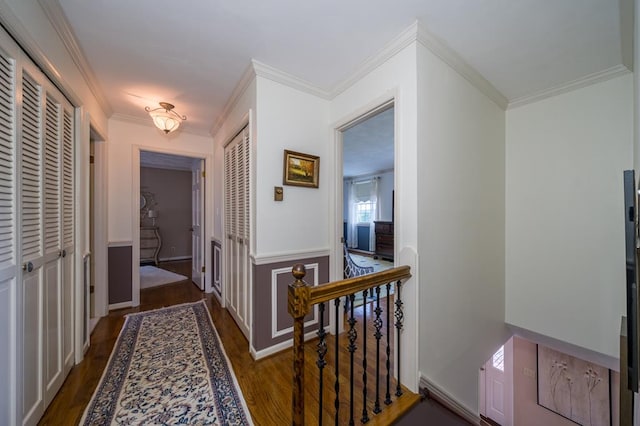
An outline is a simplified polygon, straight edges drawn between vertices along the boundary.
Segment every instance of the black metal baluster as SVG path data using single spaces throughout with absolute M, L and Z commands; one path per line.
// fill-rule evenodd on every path
M 340 298 L 336 298 L 334 301 L 335 309 L 335 381 L 334 385 L 335 397 L 334 403 L 335 411 L 335 426 L 339 426 L 339 392 L 340 388 L 339 379 L 339 327 L 340 305 Z
M 349 328 L 348 334 L 349 344 L 348 349 L 350 353 L 350 410 L 349 425 L 354 426 L 354 354 L 357 348 L 355 343 L 357 338 L 357 332 L 355 328 L 356 320 L 354 316 L 354 304 L 355 294 L 349 295 L 350 311 L 348 320 Z
M 386 395 L 384 403 L 388 405 L 392 403 L 390 391 L 390 330 L 390 295 L 391 283 L 387 283 L 386 286 L 387 295 L 386 300 L 386 373 Z
M 376 397 L 373 412 L 377 414 L 381 412 L 379 393 L 380 377 L 380 340 L 382 336 L 381 330 L 382 326 L 382 322 L 381 315 L 382 310 L 380 307 L 380 285 L 376 289 L 376 302 L 374 326 L 375 326 L 375 332 L 374 336 L 376 339 Z
M 318 358 L 317 363 L 319 370 L 319 413 L 318 417 L 319 421 L 319 426 L 322 426 L 323 412 L 323 375 L 326 364 L 325 356 L 327 351 L 327 346 L 325 338 L 327 334 L 324 327 L 324 321 L 325 303 L 319 303 L 319 329 L 317 333 L 319 340 L 317 347 Z
M 400 372 L 401 374 L 400 364 L 401 366 L 401 346 L 400 344 L 401 332 L 403 328 L 403 321 L 404 317 L 403 310 L 403 303 L 401 299 L 401 288 L 402 282 L 397 280 L 396 287 L 395 304 L 396 308 L 394 313 L 396 321 L 395 323 L 397 343 L 397 349 L 395 358 L 397 366 L 397 383 L 395 396 L 401 396 L 403 393 L 401 387 Z
M 367 408 L 367 328 L 367 307 L 366 303 L 363 307 L 363 320 L 362 324 L 363 330 L 363 341 L 362 345 L 363 349 L 363 359 L 362 363 L 363 369 L 363 406 L 361 422 L 366 424 L 369 420 Z M 368 291 L 366 288 L 363 292 L 363 300 L 366 301 L 368 296 Z M 370 291 L 373 293 L 373 290 Z

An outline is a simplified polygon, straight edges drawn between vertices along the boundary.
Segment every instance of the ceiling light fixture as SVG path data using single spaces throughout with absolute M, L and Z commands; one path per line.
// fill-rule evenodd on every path
M 174 105 L 166 102 L 159 102 L 160 108 L 152 109 L 149 107 L 145 107 L 145 111 L 147 111 L 152 118 L 155 126 L 166 134 L 170 133 L 178 129 L 181 123 L 187 119 L 185 115 L 182 116 L 173 111 Z

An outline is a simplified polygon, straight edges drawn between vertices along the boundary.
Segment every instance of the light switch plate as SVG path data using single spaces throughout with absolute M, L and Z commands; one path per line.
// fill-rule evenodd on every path
M 275 186 L 274 189 L 274 201 L 283 201 L 283 187 Z

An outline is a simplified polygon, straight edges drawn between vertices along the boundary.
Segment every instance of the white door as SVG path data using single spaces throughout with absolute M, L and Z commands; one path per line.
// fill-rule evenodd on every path
M 202 227 L 204 211 L 204 160 L 194 160 L 194 167 L 192 171 L 192 225 L 191 229 L 192 237 L 192 281 L 202 290 L 204 290 L 204 279 L 205 273 L 203 269 L 204 261 L 204 225 Z
M 51 401 L 62 384 L 64 377 L 64 335 L 63 304 L 64 300 L 62 274 L 62 250 L 61 173 L 62 107 L 57 99 L 47 93 L 45 97 L 43 138 L 44 148 L 44 236 L 45 322 L 43 326 L 45 331 L 45 355 L 44 359 L 45 381 L 45 406 Z
M 16 65 L 12 55 L 0 50 L 0 396 L 0 424 L 11 425 L 17 423 L 16 404 L 17 357 L 14 351 L 17 346 L 17 311 L 18 273 L 16 246 L 17 201 L 16 196 L 16 160 L 17 150 L 15 92 Z M 0 32 L 0 40 L 4 46 L 5 34 Z
M 223 250 L 225 261 L 224 276 L 225 296 L 226 306 L 247 338 L 249 340 L 249 334 L 251 317 L 250 265 L 249 251 L 250 247 L 250 143 L 248 130 L 246 127 L 225 147 L 224 182 L 225 218 L 225 233 L 226 237 L 223 243 Z
M 29 65 L 22 70 L 22 108 L 19 117 L 20 139 L 20 188 L 21 220 L 19 239 L 21 243 L 22 283 L 22 329 L 17 331 L 21 336 L 22 415 L 24 424 L 33 424 L 38 421 L 47 406 L 56 395 L 73 363 L 73 190 L 73 115 L 71 106 L 37 69 Z
M 484 367 L 485 375 L 485 388 L 484 392 L 485 404 L 485 416 L 491 419 L 502 426 L 509 426 L 513 425 L 512 416 L 512 342 L 511 338 L 505 345 L 500 348 L 496 352 L 486 363 Z
M 44 342 L 44 318 L 45 300 L 43 226 L 44 209 L 42 203 L 43 151 L 41 141 L 41 127 L 42 87 L 25 71 L 22 81 L 21 160 L 21 229 L 20 236 L 22 249 L 21 258 L 23 267 L 22 282 L 23 295 L 22 314 L 22 417 L 26 425 L 38 420 L 44 411 L 44 372 L 43 359 L 45 355 Z
M 75 256 L 74 231 L 75 227 L 74 190 L 74 182 L 75 178 L 74 169 L 74 128 L 73 111 L 66 106 L 62 112 L 61 159 L 61 207 L 62 221 L 61 225 L 62 235 L 62 302 L 64 307 L 63 324 L 63 356 L 64 376 L 67 375 L 74 363 L 74 338 L 73 334 L 74 326 L 73 321 L 74 315 L 72 300 L 74 300 L 74 268 Z
M 63 265 L 63 246 L 73 252 L 73 108 L 47 78 L 20 50 L 4 31 L 0 30 L 0 396 L 0 424 L 36 424 L 59 389 L 73 362 L 73 345 L 72 260 Z

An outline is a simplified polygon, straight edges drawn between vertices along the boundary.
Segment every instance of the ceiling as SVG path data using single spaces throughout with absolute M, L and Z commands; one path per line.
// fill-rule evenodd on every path
M 343 132 L 343 174 L 345 178 L 361 176 L 394 169 L 394 108 L 389 108 L 348 129 Z
M 334 0 L 312 1 L 288 0 L 188 1 L 148 0 L 40 0 L 44 7 L 62 10 L 88 64 L 88 71 L 112 112 L 123 118 L 149 121 L 144 106 L 155 107 L 160 100 L 174 103 L 177 112 L 188 116 L 182 131 L 208 136 L 220 117 L 233 90 L 253 59 L 301 79 L 329 94 L 360 69 L 364 63 L 417 20 L 433 37 L 453 51 L 469 66 L 479 73 L 511 104 L 581 80 L 631 63 L 629 56 L 633 24 L 629 8 L 634 0 L 395 0 Z M 345 175 L 353 176 L 393 168 L 393 119 L 389 110 L 345 133 Z M 370 152 L 366 161 L 349 161 L 363 159 L 363 152 Z M 386 164 L 376 162 L 383 157 L 388 159 Z
M 144 167 L 168 169 L 190 171 L 194 170 L 200 163 L 201 159 L 157 152 L 141 151 L 140 154 L 140 166 Z
M 165 0 L 40 0 L 47 3 L 58 1 L 111 109 L 119 115 L 146 119 L 145 106 L 155 107 L 159 101 L 173 102 L 178 113 L 187 115 L 184 131 L 207 135 L 214 126 L 234 88 L 253 59 L 295 76 L 329 92 L 354 73 L 366 61 L 417 20 L 432 34 L 447 45 L 510 101 L 534 95 L 595 73 L 601 73 L 628 61 L 623 60 L 625 43 L 620 8 L 633 0 L 395 0 L 330 0 L 316 1 L 284 0 L 262 1 L 187 0 L 180 2 Z

